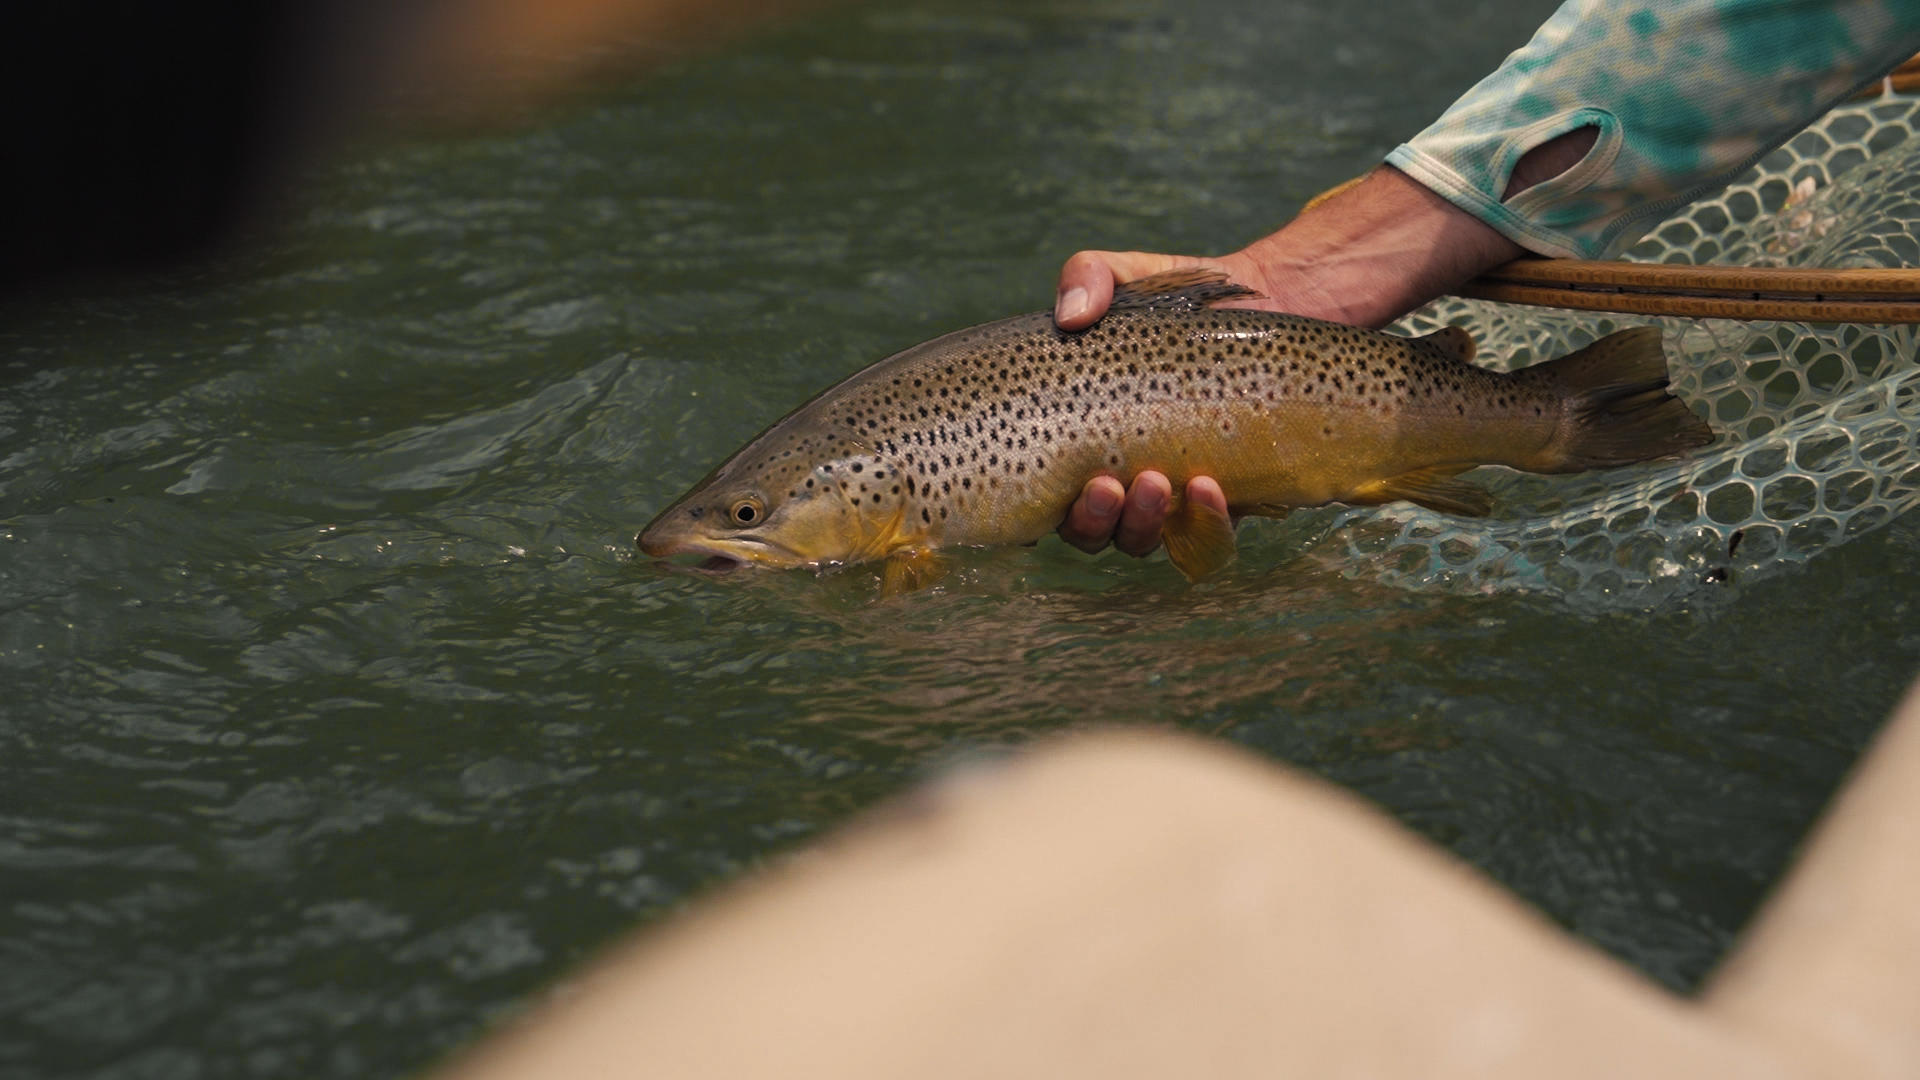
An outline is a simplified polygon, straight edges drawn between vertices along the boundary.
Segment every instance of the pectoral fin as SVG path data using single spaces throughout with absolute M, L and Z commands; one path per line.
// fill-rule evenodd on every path
M 1192 583 L 1232 563 L 1236 553 L 1234 528 L 1228 518 L 1215 509 L 1184 500 L 1167 518 L 1162 528 L 1162 538 L 1171 561 Z
M 1451 478 L 1474 467 L 1470 465 L 1447 465 L 1419 469 L 1363 485 L 1338 500 L 1353 505 L 1377 505 L 1403 500 L 1443 513 L 1472 517 L 1485 517 L 1491 510 L 1491 498 L 1483 488 Z
M 896 554 L 886 560 L 883 567 L 880 597 L 884 599 L 930 587 L 944 578 L 949 568 L 949 560 L 930 549 L 921 548 Z

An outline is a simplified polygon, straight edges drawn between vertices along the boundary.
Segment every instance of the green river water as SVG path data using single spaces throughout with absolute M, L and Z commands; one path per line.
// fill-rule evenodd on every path
M 955 754 L 1093 722 L 1168 724 L 1241 745 L 1348 785 L 1663 984 L 1691 988 L 1724 952 L 1917 665 L 1920 529 L 1909 516 L 1779 574 L 1641 610 L 1573 609 L 1550 596 L 1403 591 L 1298 558 L 1300 523 L 1251 524 L 1232 570 L 1193 589 L 1162 559 L 1087 558 L 1058 544 L 966 554 L 946 588 L 876 605 L 874 572 L 696 575 L 635 557 L 637 527 L 761 427 L 825 384 L 935 333 L 1049 304 L 1058 262 L 1081 246 L 1223 251 L 1271 229 L 1309 195 L 1369 166 L 1523 41 L 1552 3 L 909 2 L 819 16 L 666 70 L 522 131 L 371 151 L 322 172 L 285 228 L 245 262 L 123 294 L 11 307 L 0 318 L 0 1078 L 389 1077 L 419 1070 L 612 939 L 896 792 Z

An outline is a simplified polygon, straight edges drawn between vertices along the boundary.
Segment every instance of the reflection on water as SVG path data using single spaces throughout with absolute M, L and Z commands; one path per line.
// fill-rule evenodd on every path
M 126 296 L 8 311 L 0 329 L 0 1079 L 77 1075 L 129 1077 L 396 1075 L 419 1067 L 622 930 L 868 806 L 958 751 L 1095 722 L 1172 724 L 1231 740 L 1350 785 L 1658 979 L 1686 987 L 1712 964 L 1913 668 L 1920 639 L 1906 633 L 1920 532 L 1907 520 L 1821 555 L 1801 571 L 1657 610 L 1575 613 L 1549 596 L 1436 594 L 1390 587 L 1326 554 L 1332 512 L 1245 526 L 1239 564 L 1195 589 L 1162 560 L 1088 559 L 1058 544 L 963 554 L 941 589 L 878 603 L 875 572 L 703 575 L 634 559 L 635 529 L 742 440 L 823 384 L 932 333 L 1043 305 L 1059 258 L 1080 245 L 1217 250 L 1265 230 L 1305 196 L 1360 170 L 1495 62 L 1551 4 L 1396 5 L 1392 10 L 1127 1 L 1085 7 L 912 5 L 829 17 L 687 67 L 524 135 L 395 149 L 332 172 L 297 227 L 256 263 Z
M 1403 649 L 1413 661 L 1424 651 L 1409 636 L 1441 615 L 1442 601 L 1406 597 L 1301 566 L 1235 577 L 1203 590 L 1189 590 L 1166 563 L 1143 568 L 1115 558 L 1091 573 L 1075 552 L 1050 542 L 1046 553 L 1007 552 L 975 556 L 935 595 L 874 603 L 870 580 L 851 582 L 839 589 L 849 606 L 823 634 L 799 636 L 790 646 L 789 661 L 812 660 L 805 680 L 771 680 L 768 688 L 797 696 L 817 722 L 866 721 L 876 736 L 904 749 L 929 748 L 959 737 L 1001 738 L 1116 717 L 1180 724 L 1249 700 L 1271 710 L 1337 706 L 1369 672 L 1382 672 Z M 828 656 L 852 650 L 863 658 L 858 670 L 833 673 Z M 876 579 L 855 569 L 842 576 Z M 1098 578 L 1091 589 L 1073 578 Z

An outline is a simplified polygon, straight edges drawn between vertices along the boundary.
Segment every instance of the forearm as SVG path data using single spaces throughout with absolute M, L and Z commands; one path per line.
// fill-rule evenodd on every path
M 1434 124 L 1388 156 L 1390 163 L 1528 249 L 1547 255 L 1606 259 L 1624 250 L 1676 208 L 1730 181 L 1755 160 L 1920 48 L 1920 3 L 1901 0 L 1680 0 L 1644 6 L 1569 0 L 1524 47 L 1447 110 Z M 1507 200 L 1509 174 L 1525 153 L 1558 136 L 1587 127 L 1598 135 L 1591 151 L 1572 170 Z

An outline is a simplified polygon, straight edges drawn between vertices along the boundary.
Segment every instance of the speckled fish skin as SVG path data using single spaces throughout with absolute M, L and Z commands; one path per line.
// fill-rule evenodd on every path
M 1417 501 L 1462 513 L 1486 512 L 1476 489 L 1443 478 L 1481 463 L 1549 473 L 1594 466 L 1593 454 L 1569 439 L 1570 402 L 1585 400 L 1547 365 L 1506 375 L 1475 367 L 1464 331 L 1415 340 L 1279 313 L 1208 308 L 1211 303 L 1250 295 L 1210 272 L 1175 272 L 1123 287 L 1108 315 L 1085 332 L 1065 333 L 1042 311 L 962 330 L 906 350 L 835 385 L 770 428 L 662 514 L 638 538 L 643 551 L 656 556 L 693 552 L 773 566 L 851 563 L 943 547 L 1031 542 L 1053 531 L 1089 479 L 1102 474 L 1128 481 L 1146 469 L 1165 473 L 1178 493 L 1194 475 L 1216 478 L 1235 513 L 1271 513 L 1336 501 L 1375 503 L 1406 496 L 1387 481 L 1413 473 Z M 1696 428 L 1678 441 L 1629 451 L 1626 461 L 1703 443 L 1704 426 L 1665 392 L 1665 360 L 1657 360 L 1659 396 Z M 1628 389 L 1645 397 L 1651 384 L 1644 378 Z

